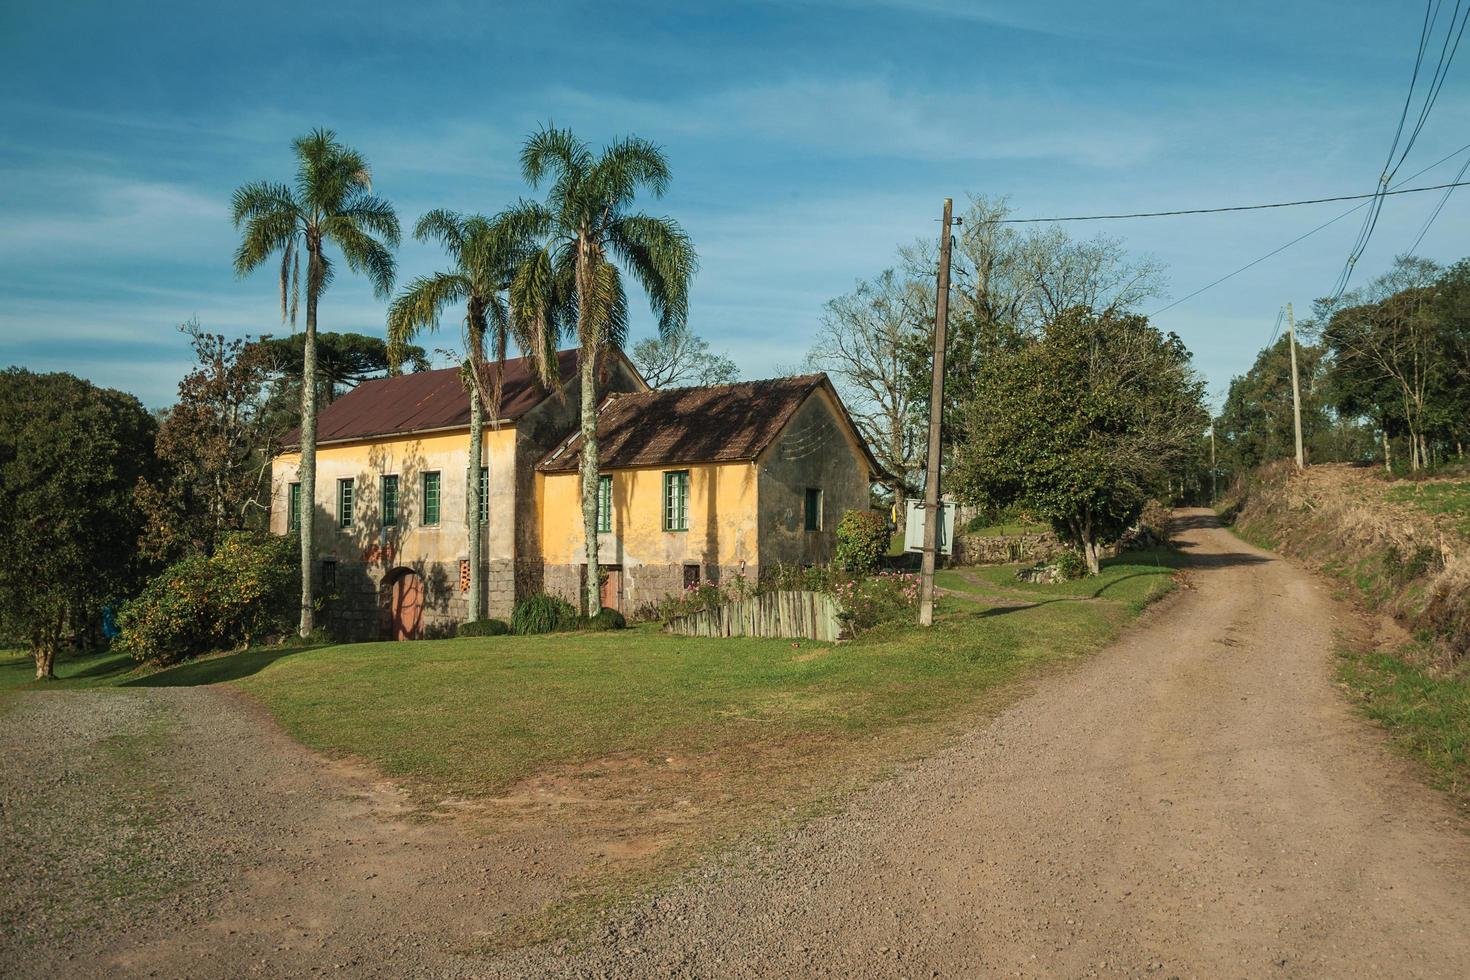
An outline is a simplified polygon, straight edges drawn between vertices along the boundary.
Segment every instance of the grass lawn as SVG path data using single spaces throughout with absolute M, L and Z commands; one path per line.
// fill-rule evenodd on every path
M 136 674 L 126 659 L 108 654 L 61 661 L 55 686 L 234 684 L 266 705 L 285 728 L 303 742 L 332 754 L 350 754 L 438 793 L 487 797 L 539 772 L 621 755 L 658 761 L 674 756 L 783 762 L 951 719 L 1035 665 L 1070 660 L 1110 640 L 1147 599 L 1169 588 L 1171 562 L 1130 557 L 1109 562 L 1100 578 L 1049 586 L 1020 584 L 1012 566 L 941 572 L 940 585 L 964 592 L 968 575 L 1036 601 L 996 603 L 983 595 L 943 597 L 935 629 L 895 628 L 840 645 L 788 641 L 676 637 L 648 627 L 620 632 L 277 648 L 201 660 L 149 674 Z M 0 689 L 31 686 L 29 659 L 15 653 L 0 661 Z M 1047 600 L 1092 597 L 1092 603 Z
M 821 809 L 841 791 L 873 779 L 897 762 L 923 754 L 1023 694 L 1027 680 L 1093 652 L 1117 635 L 1147 601 L 1172 587 L 1168 562 L 1132 557 L 1109 562 L 1100 578 L 1054 586 L 1025 586 L 1013 577 L 1017 566 L 941 572 L 942 595 L 935 628 L 893 627 L 844 644 L 678 637 L 647 627 L 615 632 L 276 648 L 212 657 L 149 673 L 112 653 L 61 660 L 53 687 L 233 685 L 256 699 L 297 739 L 330 755 L 358 759 L 401 781 L 427 819 L 472 807 L 494 826 L 554 826 L 567 841 L 652 841 L 640 864 L 611 868 L 577 897 L 507 927 L 492 942 L 518 944 L 569 929 L 588 908 L 732 835 Z M 0 691 L 36 689 L 28 656 L 0 652 Z
M 1342 677 L 1368 715 L 1387 727 L 1397 745 L 1426 766 L 1432 781 L 1462 804 L 1470 804 L 1470 683 L 1463 677 L 1428 670 L 1413 661 L 1424 659 L 1411 654 L 1403 658 L 1383 651 L 1344 651 L 1340 669 Z
M 967 529 L 964 533 L 970 535 L 985 537 L 1030 535 L 1039 534 L 1050 530 L 1048 526 L 1036 524 L 999 524 L 972 529 Z
M 1458 482 L 1430 482 L 1399 484 L 1388 490 L 1384 497 L 1390 501 L 1410 504 L 1427 513 L 1451 515 L 1461 532 L 1470 537 L 1470 481 Z

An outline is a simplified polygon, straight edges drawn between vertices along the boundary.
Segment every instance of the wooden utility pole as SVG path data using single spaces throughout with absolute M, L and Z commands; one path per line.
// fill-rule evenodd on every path
M 950 273 L 952 199 L 946 198 L 944 202 L 940 245 L 934 337 L 925 495 L 925 526 L 922 556 L 919 622 L 921 626 L 933 625 L 934 576 L 938 546 L 938 531 L 942 516 L 940 498 L 941 429 L 944 405 L 944 372 Z
M 1300 395 L 1293 311 L 1292 305 L 1289 301 L 1286 308 L 1289 328 L 1292 388 L 1293 400 L 1295 436 L 1295 452 L 1296 466 L 1299 471 L 1305 469 L 1301 420 Z

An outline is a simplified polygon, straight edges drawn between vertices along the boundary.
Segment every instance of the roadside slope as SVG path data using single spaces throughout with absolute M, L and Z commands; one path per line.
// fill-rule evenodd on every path
M 1087 665 L 1042 682 L 1039 691 L 951 749 L 853 797 L 849 806 L 609 920 L 599 943 L 567 954 L 545 949 L 499 963 L 463 962 L 466 975 L 758 976 L 832 973 L 849 976 L 1098 975 L 1470 976 L 1470 839 L 1454 810 L 1385 750 L 1383 735 L 1355 714 L 1331 680 L 1335 630 L 1351 616 L 1316 578 L 1222 532 L 1209 512 L 1195 511 L 1181 521 L 1194 587 Z

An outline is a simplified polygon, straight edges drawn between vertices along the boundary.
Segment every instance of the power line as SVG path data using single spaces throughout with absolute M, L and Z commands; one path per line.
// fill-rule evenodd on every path
M 1457 0 L 1449 22 L 1436 66 L 1431 76 L 1414 127 L 1400 152 L 1399 145 L 1423 65 L 1424 55 L 1434 31 L 1443 0 L 1426 0 L 1426 10 L 1410 85 L 1393 141 L 1366 216 L 1343 267 L 1334 284 L 1332 300 L 1339 298 L 1347 288 L 1357 263 L 1365 252 L 1379 221 L 1390 184 L 1417 140 L 1442 89 L 1470 16 L 1469 8 L 1461 18 L 1462 0 Z
M 1470 185 L 1470 181 L 1386 191 L 1381 195 L 1377 192 L 1365 194 L 1347 195 L 1273 203 L 1146 212 L 1011 219 L 999 219 L 986 223 L 993 224 L 1054 223 L 1061 222 L 1127 219 L 1261 210 L 1374 198 L 1380 196 L 1416 193 Z
M 1354 206 L 1301 235 L 1181 298 L 1149 314 L 1152 318 L 1170 310 L 1240 274 L 1350 215 L 1368 206 L 1368 201 Z M 1406 178 L 1400 183 L 1408 183 L 1470 149 L 1470 142 Z
M 1410 255 L 1414 253 L 1425 236 L 1444 208 L 1454 188 L 1450 187 L 1446 190 L 1422 227 L 1414 241 L 1405 254 Z M 1470 159 L 1462 166 L 1455 180 L 1459 181 L 1470 169 Z

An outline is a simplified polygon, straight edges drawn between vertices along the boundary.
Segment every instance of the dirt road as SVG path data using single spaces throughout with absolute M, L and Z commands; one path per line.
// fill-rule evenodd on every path
M 1182 518 L 1194 587 L 1078 671 L 1046 681 L 1035 694 L 953 748 L 860 795 L 844 812 L 799 829 L 732 869 L 713 871 L 610 922 L 599 945 L 568 958 L 537 954 L 499 969 L 504 975 L 959 977 L 990 976 L 1470 977 L 1470 836 L 1445 800 L 1413 779 L 1376 729 L 1355 715 L 1331 680 L 1335 632 L 1346 620 L 1321 581 L 1238 541 L 1198 511 Z
M 1470 976 L 1470 835 L 1447 801 L 1417 781 L 1372 725 L 1355 715 L 1331 679 L 1335 631 L 1352 620 L 1316 578 L 1237 541 L 1200 512 L 1184 519 L 1193 587 L 1149 614 L 1118 643 L 1075 669 L 1045 678 L 1034 693 L 947 750 L 851 797 L 839 812 L 696 869 L 682 884 L 610 915 L 590 943 L 487 958 L 475 951 L 505 916 L 552 901 L 587 860 L 548 823 L 492 835 L 415 815 L 393 785 L 306 752 L 230 691 L 209 689 L 67 691 L 23 695 L 0 704 L 0 974 L 11 976 L 699 976 L 1158 976 Z

